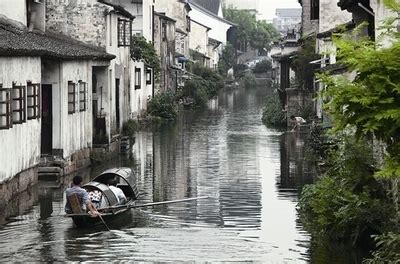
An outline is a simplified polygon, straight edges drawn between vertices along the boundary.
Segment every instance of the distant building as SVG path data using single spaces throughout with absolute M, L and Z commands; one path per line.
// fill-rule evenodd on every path
M 276 18 L 273 19 L 273 25 L 279 32 L 283 33 L 287 32 L 288 29 L 294 29 L 301 21 L 302 9 L 300 8 L 282 8 L 280 9 L 276 9 Z
M 227 7 L 228 8 L 235 8 L 241 10 L 248 10 L 254 12 L 255 14 L 259 13 L 259 6 L 260 0 L 223 0 L 223 6 Z

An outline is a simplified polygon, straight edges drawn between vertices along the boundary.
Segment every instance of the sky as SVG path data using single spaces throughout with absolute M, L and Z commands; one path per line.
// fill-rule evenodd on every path
M 299 5 L 298 0 L 260 0 L 260 14 L 259 19 L 272 20 L 275 16 L 275 9 L 278 8 L 301 8 L 300 3 Z

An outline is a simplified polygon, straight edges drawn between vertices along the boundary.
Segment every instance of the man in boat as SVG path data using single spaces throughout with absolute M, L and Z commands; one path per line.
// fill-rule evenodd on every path
M 114 178 L 108 180 L 108 185 L 110 189 L 115 195 L 117 197 L 118 203 L 119 204 L 124 204 L 127 200 L 126 196 L 125 195 L 121 189 L 117 187 L 117 180 Z
M 89 199 L 87 191 L 81 187 L 83 179 L 80 175 L 76 175 L 73 179 L 73 186 L 69 188 L 67 188 L 66 193 L 67 201 L 65 207 L 65 212 L 68 214 L 74 213 L 73 212 L 71 204 L 71 197 L 75 196 L 78 200 L 80 205 L 80 211 L 85 212 L 88 208 L 88 212 L 91 216 L 96 217 L 100 214 L 93 205 Z

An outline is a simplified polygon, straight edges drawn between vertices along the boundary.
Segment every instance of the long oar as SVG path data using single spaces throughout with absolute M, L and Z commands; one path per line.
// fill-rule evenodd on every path
M 97 210 L 102 211 L 111 209 L 128 208 L 138 208 L 143 207 L 160 205 L 167 204 L 175 203 L 184 202 L 202 199 L 206 199 L 210 197 L 206 196 L 199 196 L 201 197 L 196 197 L 183 199 L 166 201 L 149 203 L 145 204 L 135 205 L 123 205 L 108 207 L 104 208 L 100 208 Z
M 107 224 L 106 223 L 100 213 L 98 216 L 101 220 L 109 232 L 110 231 L 111 231 Z

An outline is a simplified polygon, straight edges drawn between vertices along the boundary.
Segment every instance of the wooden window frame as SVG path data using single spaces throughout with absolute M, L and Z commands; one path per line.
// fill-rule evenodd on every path
M 74 114 L 76 111 L 76 83 L 72 82 L 73 81 L 68 81 L 67 89 L 68 95 L 67 97 L 68 101 L 68 114 Z M 71 92 L 70 87 L 72 87 L 73 88 Z M 70 111 L 70 105 L 72 109 Z
M 117 33 L 117 39 L 118 47 L 129 47 L 131 42 L 132 32 L 132 21 L 130 20 L 118 18 Z
M 5 95 L 5 100 L 1 100 L 0 103 L 0 109 L 4 108 L 1 106 L 5 105 L 5 113 L 0 112 L 0 119 L 5 119 L 5 124 L 4 126 L 0 126 L 0 130 L 12 128 L 13 122 L 12 124 L 12 120 L 11 101 L 12 103 L 11 96 L 11 88 L 3 88 L 3 86 L 4 85 L 0 84 L 0 93 L 4 93 Z
M 27 82 L 27 118 L 28 120 L 39 119 L 40 117 L 40 97 L 41 91 L 40 84 L 38 83 Z M 31 110 L 32 108 L 32 115 L 30 115 L 30 110 Z M 32 93 L 30 93 L 30 89 L 32 89 Z M 30 104 L 30 102 L 31 101 L 34 103 Z
M 135 67 L 135 90 L 141 89 L 141 68 L 137 67 Z
M 78 82 L 79 86 L 79 111 L 82 112 L 87 110 L 87 83 L 82 81 L 80 81 Z M 82 89 L 83 86 L 83 91 Z
M 15 124 L 21 124 L 25 122 L 26 122 L 26 86 L 22 85 L 23 84 L 17 85 L 14 82 L 13 85 L 11 93 L 12 103 L 11 107 L 12 111 L 12 114 L 17 113 L 19 114 L 19 120 L 16 120 L 13 115 L 12 119 L 12 123 Z M 15 109 L 13 105 L 14 102 L 18 102 L 19 108 Z M 19 90 L 18 94 L 20 95 L 16 97 L 15 98 L 14 94 L 15 90 Z

